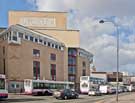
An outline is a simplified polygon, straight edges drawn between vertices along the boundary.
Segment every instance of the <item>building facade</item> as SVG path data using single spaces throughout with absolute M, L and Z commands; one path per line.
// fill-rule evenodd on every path
M 104 79 L 106 83 L 116 84 L 116 78 L 117 80 L 116 76 L 117 78 L 117 72 L 92 72 L 91 75 L 93 77 L 98 77 Z M 123 73 L 119 72 L 118 75 L 118 79 L 119 83 L 121 83 L 122 85 L 123 81 Z
M 107 72 L 91 72 L 90 76 L 92 77 L 99 78 L 103 79 L 106 83 L 107 81 Z
M 129 75 L 131 76 L 123 76 L 123 84 L 128 85 L 135 85 L 135 76 L 133 75 Z
M 93 54 L 83 49 L 79 48 L 80 43 L 79 36 L 79 31 L 77 30 L 68 30 L 66 27 L 66 13 L 64 12 L 34 12 L 16 11 L 13 11 L 9 12 L 9 27 L 5 30 L 0 32 L 0 73 L 6 75 L 8 82 L 8 87 L 10 92 L 14 92 L 14 87 L 18 91 L 20 91 L 23 87 L 23 80 L 26 79 L 35 79 L 59 81 L 70 81 L 75 82 L 75 85 L 76 89 L 79 89 L 79 82 L 80 76 L 89 76 L 90 72 L 90 64 L 92 63 L 93 59 Z

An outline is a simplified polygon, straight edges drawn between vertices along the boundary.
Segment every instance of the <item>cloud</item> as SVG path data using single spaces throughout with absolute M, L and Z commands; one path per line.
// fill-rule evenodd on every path
M 109 23 L 100 24 L 98 23 L 100 19 L 105 19 L 112 20 L 117 23 L 119 24 L 120 44 L 120 70 L 123 71 L 129 71 L 131 74 L 134 70 L 135 64 L 135 28 L 134 30 L 135 24 L 135 14 L 134 9 L 135 11 L 135 5 L 134 7 L 135 1 L 133 0 L 28 0 L 29 3 L 33 4 L 33 6 L 37 7 L 37 10 L 46 11 L 67 11 L 69 12 L 68 17 L 68 28 L 75 28 L 80 29 L 81 35 L 81 47 L 82 47 L 94 53 L 95 57 L 95 64 L 98 70 L 101 71 L 106 71 L 104 70 L 111 71 L 116 71 L 116 39 L 117 41 L 116 34 L 116 29 L 113 24 Z M 116 16 L 111 16 L 114 15 Z
M 135 43 L 135 34 L 133 34 L 128 37 L 128 38 L 130 42 Z
M 95 62 L 96 66 L 99 71 L 116 71 L 116 50 L 117 43 L 116 32 L 114 26 L 108 23 L 109 24 L 98 24 L 96 19 L 93 19 L 93 17 L 89 17 L 89 20 L 87 17 L 85 21 L 80 21 L 81 35 L 81 46 L 88 49 L 90 51 L 92 51 L 95 55 Z M 126 65 L 134 66 L 135 62 L 135 40 L 134 27 L 135 20 L 133 18 L 127 25 L 127 22 L 125 26 L 125 22 L 123 22 L 125 18 L 123 16 L 123 20 L 121 17 L 120 24 L 121 24 L 119 28 L 120 42 L 120 50 L 119 54 L 120 60 L 120 70 L 123 71 L 129 71 L 131 74 L 133 71 L 133 66 L 132 69 L 129 69 L 129 66 Z M 114 34 L 115 32 L 115 36 Z M 127 66 L 127 70 L 126 68 Z M 84 18 L 85 20 L 85 17 Z M 128 19 L 127 20 L 128 22 Z M 92 23 L 89 23 L 90 22 Z
M 134 13 L 135 5 L 134 7 L 135 1 L 133 0 L 84 0 L 86 1 L 82 0 L 28 0 L 30 4 L 31 3 L 32 3 L 37 6 L 38 10 L 45 10 L 49 11 L 53 10 L 57 11 L 56 10 L 62 11 L 64 10 L 68 11 L 70 9 L 74 9 L 79 11 L 81 15 L 86 15 L 88 14 L 90 16 L 109 16 L 107 15 L 112 16 L 112 15 L 119 16 L 134 16 L 135 12 Z

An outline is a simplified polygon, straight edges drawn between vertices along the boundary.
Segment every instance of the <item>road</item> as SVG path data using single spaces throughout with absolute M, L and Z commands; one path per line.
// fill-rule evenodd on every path
M 6 100 L 0 101 L 0 103 L 104 103 L 103 101 L 107 101 L 111 99 L 114 99 L 115 97 L 115 95 L 111 95 L 95 96 L 81 95 L 80 94 L 79 99 L 62 100 L 58 100 L 54 98 L 51 96 L 34 96 L 22 95 L 18 95 L 10 94 L 8 99 Z M 135 93 L 123 93 L 118 96 L 121 97 L 122 97 L 130 94 L 135 96 Z M 105 103 L 109 103 L 110 102 L 105 102 Z

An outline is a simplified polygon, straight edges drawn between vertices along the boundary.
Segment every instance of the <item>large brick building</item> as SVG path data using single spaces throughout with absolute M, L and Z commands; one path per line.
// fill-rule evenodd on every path
M 93 54 L 81 48 L 80 47 L 80 37 L 79 30 L 68 30 L 67 27 L 67 13 L 65 12 L 40 12 L 18 11 L 10 11 L 9 14 L 9 26 L 6 30 L 1 29 L 0 36 L 0 73 L 5 74 L 8 80 L 9 86 L 9 91 L 13 90 L 14 85 L 17 85 L 18 89 L 24 88 L 23 87 L 23 80 L 26 79 L 41 79 L 59 81 L 68 81 L 75 82 L 76 85 L 75 85 L 78 90 L 79 86 L 79 82 L 80 76 L 85 75 L 89 76 L 90 74 L 90 65 L 92 62 L 93 58 Z

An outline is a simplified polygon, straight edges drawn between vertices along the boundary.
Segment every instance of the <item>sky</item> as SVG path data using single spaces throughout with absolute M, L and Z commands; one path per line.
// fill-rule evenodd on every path
M 8 11 L 11 10 L 21 10 L 42 11 L 67 11 L 68 13 L 68 23 L 67 28 L 70 29 L 79 29 L 80 31 L 80 38 L 81 42 L 80 46 L 94 54 L 94 64 L 96 67 L 98 72 L 99 71 L 116 71 L 116 53 L 117 37 L 116 27 L 113 23 L 117 24 L 119 36 L 120 36 L 120 53 L 119 51 L 120 57 L 120 71 L 125 71 L 130 73 L 131 74 L 135 74 L 135 11 L 134 13 L 135 8 L 134 3 L 135 5 L 135 0 L 0 0 L 0 26 L 3 27 L 7 27 L 8 24 L 7 19 Z M 103 24 L 99 24 L 99 20 L 100 20 L 103 19 L 112 22 L 106 22 Z

